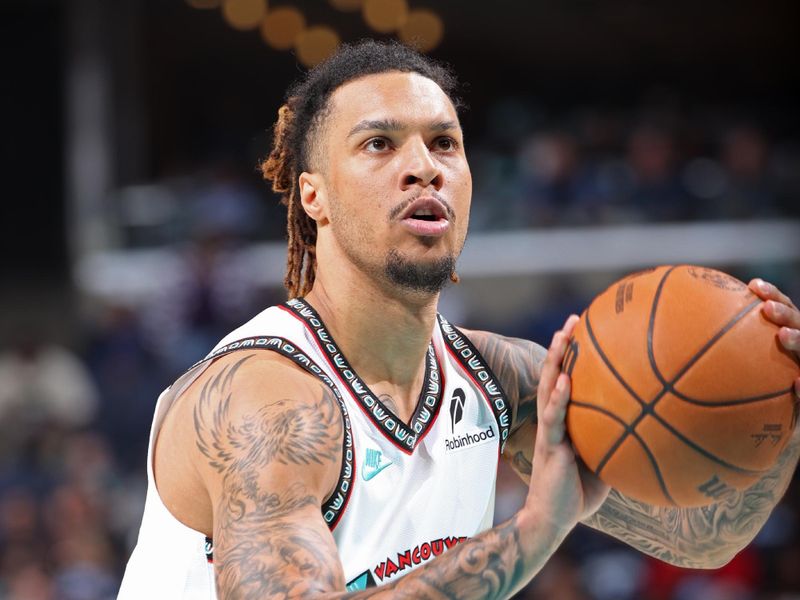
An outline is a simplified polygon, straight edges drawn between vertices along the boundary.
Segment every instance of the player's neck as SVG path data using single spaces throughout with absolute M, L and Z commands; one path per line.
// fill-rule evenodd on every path
M 306 297 L 313 307 L 317 310 L 350 363 L 366 382 L 384 382 L 401 390 L 408 388 L 410 394 L 418 395 L 424 369 L 424 357 L 430 342 L 436 318 L 437 294 L 410 296 L 388 292 L 373 280 L 358 273 L 343 274 L 338 272 L 331 278 L 320 273 L 311 291 Z

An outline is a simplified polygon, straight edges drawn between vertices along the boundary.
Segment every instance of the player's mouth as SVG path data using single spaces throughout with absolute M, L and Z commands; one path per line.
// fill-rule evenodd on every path
M 448 216 L 448 210 L 442 202 L 431 196 L 423 196 L 413 201 L 403 212 L 400 216 L 401 224 L 413 234 L 423 236 L 441 236 L 449 229 L 451 220 Z

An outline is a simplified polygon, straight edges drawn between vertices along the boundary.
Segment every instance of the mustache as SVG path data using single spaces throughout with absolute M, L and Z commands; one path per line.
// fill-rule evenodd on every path
M 389 214 L 389 220 L 392 221 L 396 219 L 414 202 L 421 197 L 432 197 L 442 204 L 445 210 L 446 215 L 449 221 L 455 223 L 456 217 L 454 210 L 447 200 L 437 192 L 433 191 L 434 192 L 419 192 L 402 202 L 391 210 Z

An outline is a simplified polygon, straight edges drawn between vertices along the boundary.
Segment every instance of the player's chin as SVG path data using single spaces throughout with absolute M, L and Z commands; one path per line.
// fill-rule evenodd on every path
M 455 269 L 456 257 L 450 253 L 435 253 L 435 255 L 420 256 L 415 253 L 407 253 L 391 250 L 387 256 L 385 271 L 390 281 L 405 289 L 418 292 L 435 293 L 439 291 L 450 281 Z

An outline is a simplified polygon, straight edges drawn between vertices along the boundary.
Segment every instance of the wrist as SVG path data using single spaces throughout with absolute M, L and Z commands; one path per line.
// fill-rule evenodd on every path
M 541 511 L 534 508 L 530 508 L 526 506 L 521 509 L 515 517 L 520 533 L 520 546 L 527 560 L 537 562 L 542 558 L 546 560 L 561 544 L 574 527 L 574 524 L 570 526 L 565 526 L 550 519 Z

